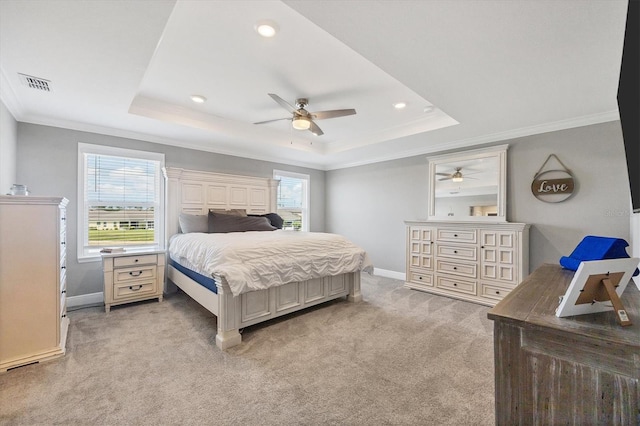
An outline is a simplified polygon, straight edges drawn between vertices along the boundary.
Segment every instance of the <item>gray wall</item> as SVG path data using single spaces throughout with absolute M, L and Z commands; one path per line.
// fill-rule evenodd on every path
M 310 227 L 312 231 L 325 231 L 325 172 L 311 169 L 169 146 L 135 140 L 45 126 L 22 123 L 18 123 L 17 166 L 17 180 L 27 185 L 32 195 L 64 196 L 69 199 L 67 222 L 67 238 L 68 296 L 74 296 L 99 292 L 103 290 L 101 271 L 101 264 L 97 262 L 77 263 L 77 181 L 78 161 L 77 148 L 78 142 L 165 153 L 165 166 L 197 170 L 265 177 L 271 177 L 274 169 L 310 174 L 311 183 L 310 194 L 311 198 Z
M 544 263 L 557 263 L 560 256 L 568 254 L 585 235 L 598 235 L 624 238 L 629 241 L 630 196 L 620 122 L 607 123 L 547 133 L 501 142 L 509 144 L 508 165 L 507 217 L 510 222 L 522 222 L 531 224 L 530 239 L 530 266 L 532 270 Z M 367 250 L 377 268 L 400 272 L 405 271 L 405 229 L 403 221 L 425 218 L 427 214 L 428 169 L 426 155 L 382 163 L 326 172 L 326 227 L 327 231 L 345 235 Z M 531 194 L 530 185 L 536 172 L 550 153 L 555 153 L 573 173 L 578 186 L 572 197 L 564 202 L 553 204 L 540 201 Z
M 4 103 L 0 101 L 0 194 L 4 194 L 8 193 L 11 186 L 15 183 L 21 183 L 16 181 L 16 158 L 17 136 L 17 123 L 13 116 Z
M 18 122 L 17 167 L 17 181 L 28 185 L 34 195 L 57 195 L 69 198 L 68 269 L 69 297 L 103 291 L 100 263 L 76 263 L 77 143 L 82 142 L 166 153 L 166 166 L 259 176 L 271 176 L 273 168 L 311 174 L 311 230 L 333 232 L 343 234 L 367 250 L 377 268 L 400 272 L 405 270 L 405 219 L 423 219 L 427 216 L 428 178 L 427 155 L 423 155 L 364 166 L 326 172 L 292 166 L 161 145 L 141 141 Z M 619 121 L 548 133 L 502 142 L 509 143 L 507 211 L 509 221 L 531 223 L 530 262 L 532 269 L 545 262 L 556 263 L 561 255 L 568 254 L 583 236 L 590 234 L 629 238 L 630 197 Z M 573 172 L 577 182 L 576 192 L 569 200 L 556 204 L 544 203 L 534 198 L 529 189 L 534 175 L 550 153 L 555 153 Z

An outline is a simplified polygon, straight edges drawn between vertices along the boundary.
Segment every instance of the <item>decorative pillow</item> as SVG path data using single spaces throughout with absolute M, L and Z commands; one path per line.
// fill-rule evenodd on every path
M 221 209 L 210 209 L 209 212 L 214 212 L 212 213 L 220 214 L 236 216 L 247 217 L 247 214 L 245 209 L 231 209 L 227 210 Z
M 196 232 L 207 233 L 209 228 L 208 225 L 208 215 L 193 215 L 184 213 L 180 213 L 179 218 L 179 222 L 180 228 L 182 233 L 192 233 Z
M 213 233 L 243 232 L 248 231 L 274 231 L 276 228 L 272 226 L 266 217 L 246 217 L 215 213 L 210 211 L 208 219 L 208 232 Z
M 252 217 L 266 217 L 270 222 L 270 224 L 278 229 L 282 229 L 283 227 L 284 220 L 278 214 L 274 213 L 266 213 L 268 214 L 256 215 L 252 215 L 250 214 L 247 216 Z

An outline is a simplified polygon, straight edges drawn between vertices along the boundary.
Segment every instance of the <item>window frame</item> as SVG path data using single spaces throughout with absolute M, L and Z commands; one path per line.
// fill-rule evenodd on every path
M 310 175 L 306 174 L 287 171 L 274 169 L 273 172 L 273 178 L 280 181 L 279 176 L 303 180 L 304 181 L 303 194 L 302 220 L 302 225 L 300 231 L 304 231 L 308 232 L 310 229 Z M 278 185 L 276 197 L 276 214 L 279 209 L 277 203 L 280 186 Z M 286 210 L 285 208 L 280 210 Z
M 154 230 L 157 240 L 154 244 L 147 244 L 136 246 L 127 245 L 127 249 L 134 250 L 138 249 L 159 250 L 164 248 L 165 244 L 165 180 L 162 174 L 165 164 L 165 155 L 161 153 L 108 146 L 83 143 L 78 143 L 77 219 L 77 258 L 79 263 L 97 261 L 101 260 L 100 248 L 92 249 L 85 249 L 85 241 L 88 241 L 88 217 L 87 206 L 85 197 L 86 163 L 85 155 L 90 154 L 129 158 L 134 159 L 155 161 L 159 162 L 158 201 L 154 211 L 156 211 L 154 225 Z

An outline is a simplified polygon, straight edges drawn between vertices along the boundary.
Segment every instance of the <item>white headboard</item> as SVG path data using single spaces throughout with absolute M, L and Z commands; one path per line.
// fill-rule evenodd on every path
M 245 209 L 250 214 L 262 214 L 276 211 L 276 201 L 278 181 L 273 179 L 197 171 L 168 167 L 163 170 L 166 181 L 166 188 L 167 192 L 166 201 L 167 239 L 173 235 L 179 232 L 179 216 L 181 212 L 192 214 L 208 214 L 209 209 Z

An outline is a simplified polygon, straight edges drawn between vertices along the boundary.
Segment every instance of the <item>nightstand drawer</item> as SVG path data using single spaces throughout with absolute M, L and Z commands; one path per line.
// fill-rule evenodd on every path
M 113 280 L 114 284 L 127 283 L 132 281 L 147 280 L 155 280 L 156 276 L 156 265 L 148 265 L 139 267 L 116 269 L 114 271 L 114 276 Z
M 150 264 L 157 264 L 157 255 L 153 254 L 153 255 L 128 256 L 117 257 L 113 259 L 114 267 L 124 267 L 137 265 Z
M 134 283 L 124 284 L 114 284 L 113 291 L 113 300 L 125 299 L 133 297 L 136 297 L 147 294 L 154 294 L 156 291 L 156 281 L 154 280 L 152 281 L 147 281 Z

